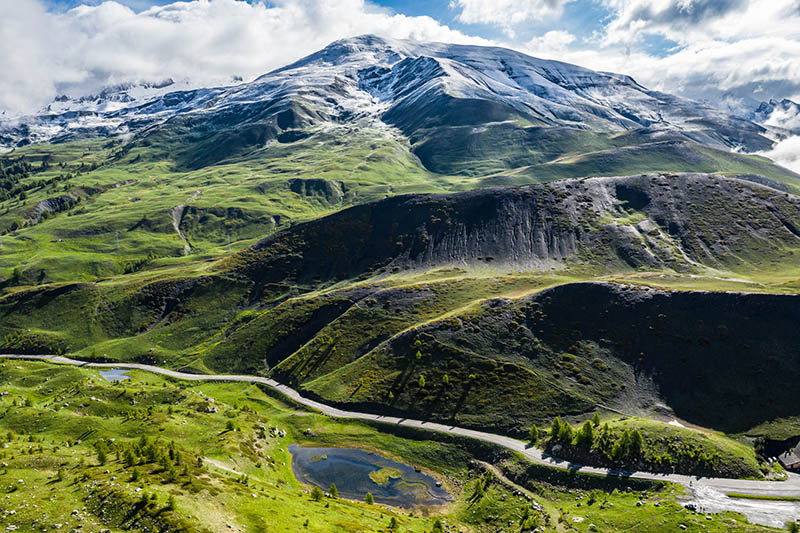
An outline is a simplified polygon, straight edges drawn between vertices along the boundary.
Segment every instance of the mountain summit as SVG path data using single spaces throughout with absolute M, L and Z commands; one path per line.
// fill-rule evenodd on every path
M 352 83 L 353 102 L 362 100 L 365 92 L 378 107 L 368 107 L 365 111 L 383 111 L 382 118 L 407 130 L 434 124 L 477 124 L 493 118 L 518 118 L 538 126 L 563 126 L 606 131 L 623 131 L 642 128 L 679 130 L 700 141 L 721 146 L 748 148 L 763 147 L 762 128 L 699 103 L 644 88 L 629 76 L 595 71 L 558 61 L 542 60 L 503 48 L 392 40 L 371 36 L 362 36 L 335 42 L 324 49 L 288 66 L 261 77 L 253 83 L 270 84 L 289 76 L 304 81 L 303 85 L 345 88 L 340 83 Z M 739 137 L 728 131 L 712 133 L 708 130 L 733 128 L 744 130 Z M 426 111 L 427 117 L 417 116 L 417 111 Z

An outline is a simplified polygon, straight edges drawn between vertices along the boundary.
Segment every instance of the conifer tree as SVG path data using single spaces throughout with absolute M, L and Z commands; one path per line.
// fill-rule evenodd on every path
M 535 444 L 539 439 L 539 432 L 538 428 L 536 424 L 532 424 L 530 429 L 529 432 L 529 438 L 530 442 Z

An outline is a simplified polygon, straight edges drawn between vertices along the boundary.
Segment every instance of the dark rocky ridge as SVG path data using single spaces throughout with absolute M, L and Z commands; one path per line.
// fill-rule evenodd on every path
M 800 354 L 794 347 L 800 345 L 800 295 L 668 291 L 610 284 L 585 283 L 556 287 L 522 304 L 529 316 L 536 302 L 542 317 L 537 323 L 545 332 L 540 336 L 546 344 L 566 350 L 578 340 L 589 340 L 606 345 L 611 352 L 633 368 L 636 373 L 654 380 L 665 402 L 681 417 L 706 427 L 714 427 L 729 432 L 744 431 L 766 420 L 800 414 L 795 385 L 800 381 Z
M 448 266 L 491 265 L 500 270 L 537 270 L 567 266 L 590 267 L 601 272 L 640 268 L 686 271 L 699 266 L 721 267 L 733 270 L 761 261 L 790 261 L 794 249 L 800 249 L 800 198 L 752 182 L 708 174 L 649 174 L 629 177 L 575 179 L 512 188 L 488 189 L 445 195 L 405 195 L 350 208 L 324 218 L 297 225 L 269 237 L 222 263 L 264 283 L 292 280 L 301 283 L 322 283 L 408 269 Z

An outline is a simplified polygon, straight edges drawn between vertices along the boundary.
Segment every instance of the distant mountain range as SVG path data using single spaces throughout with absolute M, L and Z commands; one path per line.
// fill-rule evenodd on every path
M 185 99 L 195 91 L 188 80 L 177 81 L 168 79 L 157 82 L 133 82 L 106 87 L 98 93 L 74 97 L 60 95 L 44 109 L 33 115 L 12 115 L 0 112 L 0 145 L 12 147 L 51 141 L 56 142 L 90 136 L 118 136 L 137 131 L 147 124 L 166 119 L 185 109 Z
M 767 102 L 762 102 L 759 106 L 748 118 L 753 121 L 769 127 L 780 129 L 795 135 L 800 135 L 800 105 L 788 99 L 777 101 L 772 99 Z

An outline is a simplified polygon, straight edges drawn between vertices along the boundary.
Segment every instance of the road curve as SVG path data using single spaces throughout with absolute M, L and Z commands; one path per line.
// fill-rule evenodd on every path
M 333 418 L 367 420 L 440 432 L 472 438 L 497 445 L 518 452 L 536 464 L 583 473 L 672 482 L 686 486 L 696 494 L 698 488 L 706 487 L 721 493 L 733 492 L 763 496 L 800 497 L 800 475 L 790 473 L 787 481 L 765 481 L 702 477 L 674 474 L 665 474 L 619 469 L 592 467 L 570 462 L 550 455 L 521 441 L 505 436 L 450 425 L 382 415 L 342 410 L 302 396 L 295 390 L 274 380 L 258 376 L 246 375 L 224 375 L 192 374 L 175 371 L 151 365 L 132 363 L 91 363 L 60 356 L 0 354 L 0 358 L 37 360 L 54 363 L 97 368 L 120 368 L 141 370 L 182 380 L 243 382 L 264 384 L 298 403 L 317 410 Z M 800 504 L 781 502 L 796 509 L 800 515 Z

